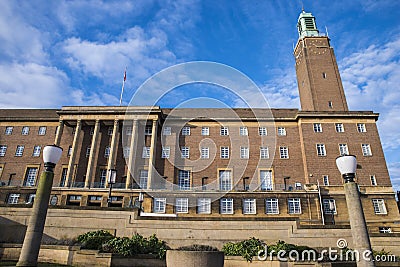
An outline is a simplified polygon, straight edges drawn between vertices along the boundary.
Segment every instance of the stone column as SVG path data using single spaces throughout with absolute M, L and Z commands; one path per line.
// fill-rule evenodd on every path
M 61 137 L 63 133 L 64 124 L 63 120 L 59 120 L 59 124 L 57 130 L 54 143 L 55 145 L 60 146 L 61 138 Z
M 118 119 L 114 120 L 113 132 L 111 140 L 110 150 L 110 154 L 108 159 L 107 170 L 116 168 L 115 167 L 115 162 L 117 149 L 119 133 L 119 120 Z M 108 187 L 108 178 L 106 181 L 106 187 Z
M 99 134 L 100 126 L 100 121 L 98 120 L 96 120 L 94 129 L 94 133 L 93 133 L 91 145 L 86 174 L 85 187 L 85 188 L 89 188 L 92 180 L 94 166 L 95 158 L 97 154 L 97 142 Z
M 151 189 L 152 187 L 152 183 L 153 169 L 156 149 L 156 145 L 157 127 L 157 119 L 153 119 L 152 126 L 151 144 L 150 149 L 150 153 L 148 171 L 148 178 L 147 189 Z
M 74 137 L 72 145 L 72 149 L 71 154 L 69 160 L 67 174 L 66 178 L 66 182 L 64 186 L 67 187 L 72 185 L 72 180 L 74 172 L 74 168 L 75 160 L 77 152 L 77 147 L 79 140 L 82 124 L 81 120 L 79 118 L 77 121 L 77 125 L 76 125 Z
M 135 118 L 135 120 L 133 120 L 132 130 L 130 143 L 130 147 L 128 161 L 128 166 L 126 182 L 126 189 L 130 188 L 133 182 L 133 175 L 135 175 L 136 154 L 136 146 L 137 134 L 138 122 Z

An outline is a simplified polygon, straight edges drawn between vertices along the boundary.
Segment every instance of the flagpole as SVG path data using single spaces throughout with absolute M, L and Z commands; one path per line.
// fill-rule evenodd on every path
M 126 67 L 125 69 L 123 81 L 121 92 L 120 99 L 120 106 L 122 106 L 122 101 L 124 89 L 126 78 Z

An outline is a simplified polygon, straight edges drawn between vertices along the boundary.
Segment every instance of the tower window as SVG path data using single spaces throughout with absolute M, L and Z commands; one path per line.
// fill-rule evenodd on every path
M 325 80 L 327 77 L 326 73 L 324 72 L 323 71 L 322 76 Z
M 329 108 L 333 108 L 333 104 L 332 101 L 328 101 L 328 106 Z

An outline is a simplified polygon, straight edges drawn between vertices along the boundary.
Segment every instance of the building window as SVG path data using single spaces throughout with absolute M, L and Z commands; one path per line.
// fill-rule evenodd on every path
M 68 168 L 63 168 L 62 171 L 60 182 L 59 186 L 62 187 L 63 187 L 67 184 L 64 183 L 66 183 Z
M 45 135 L 46 133 L 46 128 L 47 130 L 46 126 L 40 126 L 38 131 L 38 135 Z
M 146 125 L 145 128 L 145 135 L 152 135 L 152 125 Z
M 249 157 L 249 148 L 247 147 L 240 147 L 240 158 L 243 159 L 248 159 Z
M 323 144 L 316 144 L 317 154 L 319 156 L 326 156 L 326 152 L 325 145 Z
M 318 133 L 322 132 L 322 127 L 321 123 L 314 123 L 313 126 L 314 132 Z
M 267 136 L 267 128 L 265 127 L 259 127 L 259 135 L 262 136 Z
M 269 151 L 268 147 L 260 147 L 260 158 L 263 159 L 268 159 L 269 157 Z
M 166 209 L 166 198 L 154 198 L 154 213 L 165 213 Z
M 110 148 L 111 150 L 110 146 L 108 146 L 105 148 L 104 157 L 107 158 L 110 156 Z
M 288 210 L 289 214 L 301 214 L 301 207 L 300 198 L 289 198 L 288 201 Z
M 225 127 L 221 126 L 220 130 L 220 134 L 221 136 L 225 136 L 229 135 L 229 131 L 228 127 Z
M 41 146 L 34 146 L 33 152 L 32 156 L 35 157 L 39 157 L 40 155 L 41 150 Z
M 220 157 L 223 159 L 228 159 L 229 157 L 229 147 L 220 147 Z
M 162 147 L 162 153 L 161 157 L 164 158 L 169 158 L 170 156 L 170 147 Z
M 148 170 L 140 170 L 139 181 L 139 187 L 142 189 L 147 189 L 148 179 Z
M 263 190 L 273 190 L 273 183 L 272 170 L 260 170 L 260 189 Z
M 6 153 L 7 149 L 7 145 L 0 145 L 0 157 L 4 157 Z
M 375 214 L 387 214 L 386 205 L 385 207 L 384 199 L 372 199 L 373 205 L 374 210 Z
M 283 159 L 287 159 L 289 158 L 288 149 L 287 147 L 281 147 L 279 148 L 280 154 L 280 158 Z
M 228 191 L 232 189 L 232 180 L 231 171 L 229 170 L 225 170 L 223 171 L 219 171 L 219 180 L 220 190 L 224 191 Z
M 328 101 L 328 107 L 332 109 L 333 108 L 333 104 L 332 101 Z
M 209 198 L 199 198 L 197 201 L 197 212 L 200 214 L 210 214 L 211 212 L 211 199 Z
M 339 144 L 339 152 L 341 156 L 345 155 L 349 155 L 348 147 L 347 144 Z
M 21 194 L 17 194 L 13 193 L 11 194 L 9 194 L 7 202 L 9 204 L 18 204 L 19 199 L 20 195 Z
M 7 126 L 5 129 L 5 135 L 11 135 L 13 131 L 13 127 L 11 126 Z
M 371 147 L 370 149 L 370 144 L 362 144 L 362 150 L 363 156 L 372 156 Z
M 372 187 L 373 186 L 377 186 L 377 181 L 375 175 L 370 175 L 370 179 Z
M 209 147 L 201 147 L 201 159 L 208 159 L 209 157 Z
M 175 206 L 176 210 L 176 213 L 188 213 L 188 198 L 176 198 L 176 208 Z
M 341 133 L 339 132 L 344 132 L 344 127 L 342 123 L 336 123 L 335 126 L 336 132 Z
M 167 126 L 166 126 L 164 127 L 163 128 L 163 135 L 167 135 L 165 136 L 170 135 L 171 135 L 171 127 Z
M 323 178 L 323 183 L 325 186 L 329 186 L 329 176 L 328 175 L 324 175 Z
M 130 152 L 130 147 L 128 146 L 124 146 L 123 149 L 123 157 L 125 158 L 129 158 Z
M 243 214 L 256 214 L 256 199 L 244 199 L 243 202 Z
M 21 135 L 22 134 L 23 135 L 28 135 L 29 133 L 29 127 L 28 126 L 24 126 L 25 127 L 22 127 Z
M 70 157 L 72 153 L 72 146 L 70 145 L 68 149 L 67 156 Z
M 186 126 L 182 128 L 182 135 L 187 136 L 191 135 L 190 134 L 190 127 L 188 126 Z
M 266 202 L 266 214 L 279 214 L 279 210 L 278 199 L 276 198 L 267 198 L 265 204 Z
M 107 173 L 107 169 L 100 169 L 100 177 L 99 188 L 104 188 L 106 187 Z
M 87 159 L 90 155 L 91 148 L 89 145 L 86 149 L 86 154 L 85 155 Z
M 202 127 L 201 131 L 201 135 L 206 136 L 210 135 L 209 134 L 209 127 Z
M 357 128 L 358 132 L 362 133 L 366 132 L 366 127 L 364 123 L 357 123 Z
M 181 147 L 181 158 L 189 158 L 190 156 L 190 148 L 188 147 Z
M 179 170 L 178 177 L 178 184 L 179 190 L 190 190 L 190 171 L 186 170 Z
M 379 232 L 382 233 L 392 233 L 392 231 L 391 227 L 379 227 Z
M 126 131 L 125 132 L 127 136 L 133 135 L 132 134 L 132 128 L 126 128 Z
M 241 136 L 247 136 L 248 135 L 248 131 L 247 127 L 243 126 L 241 128 L 240 126 L 239 133 Z
M 23 155 L 24 147 L 23 145 L 18 145 L 16 149 L 16 151 L 15 156 L 20 157 Z
M 150 147 L 145 147 L 147 146 L 143 147 L 142 154 L 142 158 L 150 158 Z
M 336 204 L 334 199 L 323 199 L 323 209 L 325 214 L 337 214 L 336 208 Z
M 93 135 L 94 133 L 94 127 L 90 127 L 90 135 Z
M 26 204 L 33 204 L 34 202 L 34 200 L 36 196 L 36 194 L 29 194 L 26 199 Z
M 325 80 L 327 78 L 327 74 L 324 72 L 323 71 L 322 76 Z
M 223 214 L 233 214 L 233 199 L 231 198 L 222 198 L 220 201 L 220 213 Z
M 113 133 L 113 128 L 111 125 L 110 127 L 108 127 L 107 133 L 110 137 Z
M 286 136 L 286 131 L 285 127 L 278 127 L 278 136 Z
M 35 186 L 37 174 L 38 168 L 34 167 L 28 167 L 26 171 L 25 180 L 24 186 Z

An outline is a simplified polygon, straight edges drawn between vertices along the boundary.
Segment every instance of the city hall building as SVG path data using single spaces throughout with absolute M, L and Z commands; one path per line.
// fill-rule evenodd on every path
M 356 178 L 368 227 L 370 233 L 393 235 L 399 231 L 399 214 L 376 124 L 379 114 L 369 111 L 349 111 L 334 52 L 328 37 L 319 33 L 312 15 L 303 11 L 298 20 L 299 38 L 294 50 L 294 54 L 301 109 L 251 109 L 245 108 L 223 109 L 171 109 L 153 106 L 106 106 L 66 106 L 59 109 L 0 109 L 0 216 L 21 225 L 25 224 L 40 175 L 44 168 L 41 155 L 44 146 L 53 143 L 63 147 L 63 153 L 55 171 L 47 228 L 55 227 L 50 218 L 57 212 L 59 228 L 72 227 L 87 229 L 113 228 L 113 223 L 100 222 L 102 216 L 127 215 L 141 208 L 142 212 L 126 221 L 123 226 L 114 226 L 118 230 L 135 222 L 136 232 L 141 227 L 156 228 L 167 221 L 172 224 L 186 222 L 193 227 L 203 221 L 212 222 L 214 229 L 224 229 L 224 223 L 236 222 L 236 229 L 255 222 L 278 226 L 293 221 L 299 227 L 317 227 L 333 229 L 348 229 L 349 219 L 343 187 L 343 180 L 335 164 L 336 157 L 346 154 L 356 155 L 358 163 Z M 81 226 L 79 221 L 72 222 L 69 218 L 78 212 L 80 216 L 93 216 L 92 225 L 89 217 Z M 116 180 L 109 183 L 106 176 L 111 169 L 116 171 Z M 167 230 L 158 234 L 168 239 Z M 14 216 L 19 210 L 25 215 Z M 146 224 L 139 227 L 140 219 Z

